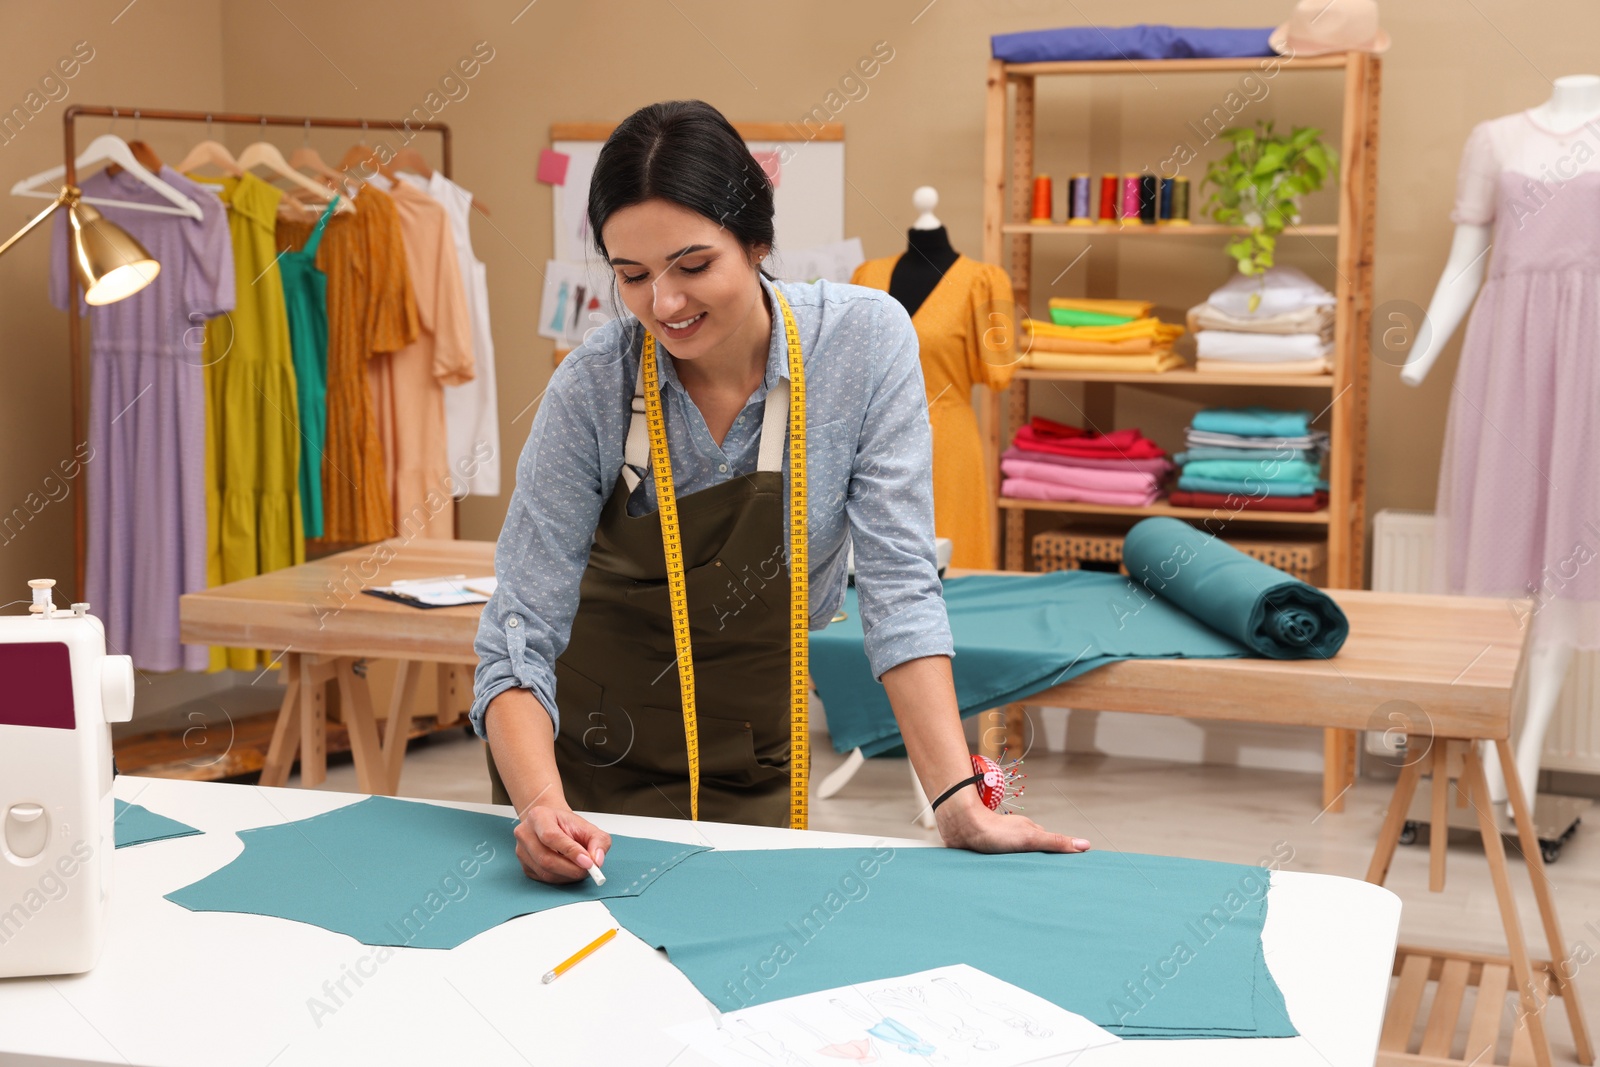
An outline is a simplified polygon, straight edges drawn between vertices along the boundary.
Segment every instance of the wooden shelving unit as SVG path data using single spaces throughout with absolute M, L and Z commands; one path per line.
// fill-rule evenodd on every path
M 1028 514 L 1049 512 L 1103 519 L 1169 515 L 1197 522 L 1216 532 L 1225 524 L 1260 537 L 1262 524 L 1291 524 L 1303 534 L 1309 528 L 1326 530 L 1328 586 L 1354 588 L 1363 584 L 1368 373 L 1381 61 L 1366 53 L 1279 60 L 1278 78 L 1305 71 L 1343 71 L 1337 223 L 1290 227 L 1279 241 L 1334 241 L 1332 288 L 1337 298 L 1333 373 L 1313 376 L 1214 375 L 1182 370 L 1163 374 L 1063 372 L 1019 368 L 1008 391 L 989 396 L 985 441 L 999 539 L 997 566 L 1011 570 L 1028 569 Z M 1082 383 L 1085 414 L 1096 429 L 1116 429 L 1115 403 L 1118 386 L 1157 390 L 1222 387 L 1239 390 L 1235 407 L 1262 400 L 1260 389 L 1299 389 L 1311 411 L 1326 409 L 1331 446 L 1325 474 L 1330 484 L 1328 508 L 1314 513 L 1275 513 L 1178 508 L 1164 502 L 1141 508 L 1025 501 L 1000 497 L 999 454 L 1029 416 L 1030 388 L 1035 381 Z M 1246 229 L 1205 223 L 1149 226 L 1030 224 L 1031 180 L 1035 170 L 1035 85 L 1041 76 L 1130 75 L 1148 79 L 1181 74 L 1260 71 L 1262 58 L 1202 60 L 1057 62 L 1013 64 L 991 59 L 987 75 L 983 260 L 1005 266 L 1013 282 L 1019 315 L 1047 318 L 1044 307 L 1033 307 L 1032 260 L 1034 239 L 1078 241 L 1115 237 L 1154 241 L 1214 240 L 1220 257 L 1225 237 Z M 1354 765 L 1355 734 L 1330 730 L 1326 747 L 1325 798 L 1334 807 Z M 1196 176 L 1192 211 L 1197 218 L 1206 197 Z M 1186 292 L 1174 298 L 1187 307 L 1204 298 L 1204 292 Z M 1152 294 L 1093 291 L 1091 297 L 1148 296 Z

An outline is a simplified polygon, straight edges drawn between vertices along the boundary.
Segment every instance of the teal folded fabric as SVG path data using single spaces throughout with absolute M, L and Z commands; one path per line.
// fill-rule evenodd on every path
M 1274 484 L 1301 484 L 1313 487 L 1320 477 L 1320 466 L 1298 461 L 1268 457 L 1252 460 L 1229 459 L 1193 460 L 1182 466 L 1183 476 L 1209 478 L 1215 480 L 1234 480 L 1257 479 Z
M 515 854 L 513 818 L 385 797 L 371 797 L 327 813 L 294 822 L 240 831 L 245 850 L 225 867 L 165 897 L 192 911 L 242 912 L 299 921 L 347 935 L 366 945 L 448 949 L 515 917 L 574 902 L 607 899 L 642 893 L 665 872 L 705 847 L 616 835 L 604 861 L 607 885 L 597 888 L 591 880 L 552 886 L 527 879 Z
M 1287 448 L 1273 450 L 1234 448 L 1215 446 L 1195 446 L 1175 455 L 1172 461 L 1181 466 L 1200 460 L 1247 460 L 1251 462 L 1260 462 L 1268 458 L 1297 461 L 1313 464 L 1320 463 L 1320 455 L 1316 450 Z
M 950 848 L 719 851 L 686 859 L 641 896 L 606 902 L 617 923 L 658 948 L 722 1011 L 965 962 L 1130 1038 L 1289 1037 L 1297 1033 L 1261 950 L 1270 872 L 1258 867 L 1122 853 L 979 855 Z
M 1326 482 L 1274 482 L 1254 477 L 1235 479 L 1212 478 L 1184 473 L 1178 479 L 1177 488 L 1188 491 L 1233 494 L 1246 496 L 1300 497 L 1313 495 L 1319 488 L 1326 488 Z
M 951 664 L 960 714 L 967 716 L 1025 698 L 1104 664 L 1132 658 L 1237 657 L 1249 654 L 1246 647 L 1119 575 L 1085 571 L 1061 571 L 1042 575 L 974 576 L 950 578 L 944 582 L 944 598 L 956 652 Z M 855 588 L 849 588 L 842 608 L 847 618 L 810 635 L 810 670 L 835 748 L 842 753 L 858 747 L 869 757 L 897 746 L 902 740 L 883 686 L 873 676 L 866 654 Z
M 1191 427 L 1196 430 L 1256 437 L 1300 437 L 1309 434 L 1311 417 L 1308 411 L 1285 411 L 1258 406 L 1237 409 L 1222 408 L 1204 409 L 1192 418 Z
M 115 849 L 156 841 L 202 834 L 197 828 L 151 811 L 140 805 L 127 802 L 117 797 L 114 804 L 114 831 Z
M 1170 517 L 1152 517 L 1137 523 L 1124 538 L 1123 562 L 1131 578 L 1154 594 L 1263 656 L 1280 659 L 1333 657 L 1348 635 L 1348 622 L 1341 609 L 1327 594 L 1281 570 L 1247 556 L 1215 536 Z

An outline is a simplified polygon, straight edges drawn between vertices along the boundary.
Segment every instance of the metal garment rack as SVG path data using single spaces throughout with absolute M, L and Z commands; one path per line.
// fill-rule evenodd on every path
M 82 105 L 70 105 L 63 114 L 65 185 L 76 186 L 76 125 L 79 118 L 132 118 L 138 122 L 150 121 L 257 126 L 354 129 L 364 131 L 385 130 L 438 133 L 441 137 L 441 173 L 447 178 L 452 177 L 452 135 L 449 125 L 435 122 L 414 123 L 408 119 L 398 123 L 390 119 L 334 118 L 226 112 Z M 83 323 L 77 312 L 80 287 L 77 275 L 69 270 L 67 295 L 72 404 L 72 442 L 86 441 L 86 418 L 84 392 Z M 73 494 L 74 505 L 75 601 L 85 597 L 86 493 Z

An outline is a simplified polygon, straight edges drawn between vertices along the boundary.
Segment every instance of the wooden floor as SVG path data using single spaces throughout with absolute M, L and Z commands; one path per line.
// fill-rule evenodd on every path
M 1096 848 L 1172 855 L 1253 864 L 1278 856 L 1284 869 L 1360 877 L 1364 874 L 1390 789 L 1384 782 L 1362 780 L 1347 796 L 1344 814 L 1319 814 L 1320 775 L 1036 751 L 1027 758 L 1026 813 L 1050 828 L 1089 838 Z M 1388 885 L 1404 900 L 1402 942 L 1504 952 L 1489 874 L 1477 839 L 1459 834 L 1451 842 L 1446 892 L 1428 893 L 1426 844 L 1399 850 Z M 905 837 L 932 837 L 914 825 L 905 760 L 871 760 L 837 797 L 812 802 L 812 829 Z M 457 730 L 412 743 L 401 783 L 401 796 L 487 802 L 488 788 L 481 743 Z M 1600 958 L 1600 825 L 1581 827 L 1550 872 L 1566 934 L 1577 959 Z M 1536 910 L 1520 863 L 1512 862 L 1524 927 L 1535 955 L 1545 956 Z M 1576 1063 L 1565 1015 L 1557 1004 L 1545 1014 L 1557 1063 Z M 1600 966 L 1580 969 L 1576 979 L 1592 1027 L 1600 1021 Z M 357 791 L 354 769 L 347 760 L 330 764 L 326 789 Z M 843 761 L 820 734 L 814 750 L 815 780 Z

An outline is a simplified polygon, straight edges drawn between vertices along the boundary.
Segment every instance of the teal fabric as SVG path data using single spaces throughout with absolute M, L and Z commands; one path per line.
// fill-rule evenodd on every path
M 304 536 L 317 539 L 323 536 L 324 522 L 322 473 L 327 421 L 326 389 L 327 331 L 326 275 L 316 265 L 316 254 L 326 225 L 340 201 L 336 195 L 328 205 L 301 250 L 284 252 L 278 262 L 283 284 L 297 389 L 297 398 L 302 438 L 298 475 Z
M 1310 483 L 1292 482 L 1271 482 L 1259 478 L 1227 479 L 1212 478 L 1184 473 L 1178 478 L 1177 487 L 1182 490 L 1198 492 L 1231 493 L 1246 496 L 1299 497 L 1312 495 L 1319 489 L 1326 489 L 1328 484 L 1324 481 Z
M 853 983 L 877 980 L 965 962 L 1129 1038 L 1291 1037 L 1297 1034 L 1262 953 L 1261 933 L 1266 916 L 1269 873 L 1264 868 L 1122 853 L 979 855 L 955 849 L 883 848 L 723 851 L 694 856 L 658 880 L 647 894 L 606 902 L 618 923 L 652 946 L 664 948 L 670 959 L 722 1012 Z
M 156 841 L 202 834 L 200 830 L 189 825 L 151 811 L 141 805 L 129 803 L 118 798 L 114 802 L 114 831 L 115 849 Z
M 704 847 L 615 835 L 603 864 L 608 883 L 600 889 L 590 880 L 555 887 L 527 879 L 515 855 L 512 818 L 384 797 L 373 797 L 306 820 L 240 831 L 245 850 L 225 867 L 165 897 L 193 911 L 229 911 L 271 916 L 302 922 L 347 935 L 367 945 L 450 949 L 511 918 L 579 901 L 608 899 L 641 893 L 666 871 Z
M 1191 460 L 1183 465 L 1183 475 L 1225 480 L 1230 479 L 1255 479 L 1277 484 L 1314 485 L 1320 478 L 1320 465 L 1280 458 L 1269 455 L 1252 460 L 1230 459 L 1201 459 Z
M 955 577 L 944 581 L 944 598 L 956 649 L 952 665 L 959 710 L 964 717 L 1025 698 L 1109 662 L 1133 658 L 1240 657 L 1249 654 L 1244 646 L 1119 575 L 1085 571 L 1062 571 L 1040 575 Z M 902 741 L 885 690 L 873 675 L 866 657 L 855 588 L 850 588 L 842 608 L 848 617 L 810 635 L 810 670 L 836 750 L 846 752 L 858 747 L 871 757 Z
M 1219 408 L 1200 410 L 1191 421 L 1191 427 L 1196 430 L 1259 437 L 1300 437 L 1309 434 L 1311 418 L 1309 411 L 1285 411 L 1258 406 L 1237 409 Z
M 1329 658 L 1337 653 L 1348 635 L 1348 621 L 1336 603 L 1322 591 L 1278 569 L 1249 557 L 1212 535 L 1171 517 L 1152 517 L 1137 523 L 1124 538 L 1123 563 L 1130 577 L 1152 593 L 1243 644 L 1257 654 L 1272 658 Z
M 1320 462 L 1319 452 L 1309 449 L 1249 449 L 1218 446 L 1195 446 L 1175 455 L 1172 461 L 1181 466 L 1203 460 L 1247 460 L 1253 463 L 1268 459 L 1291 460 L 1315 465 Z

